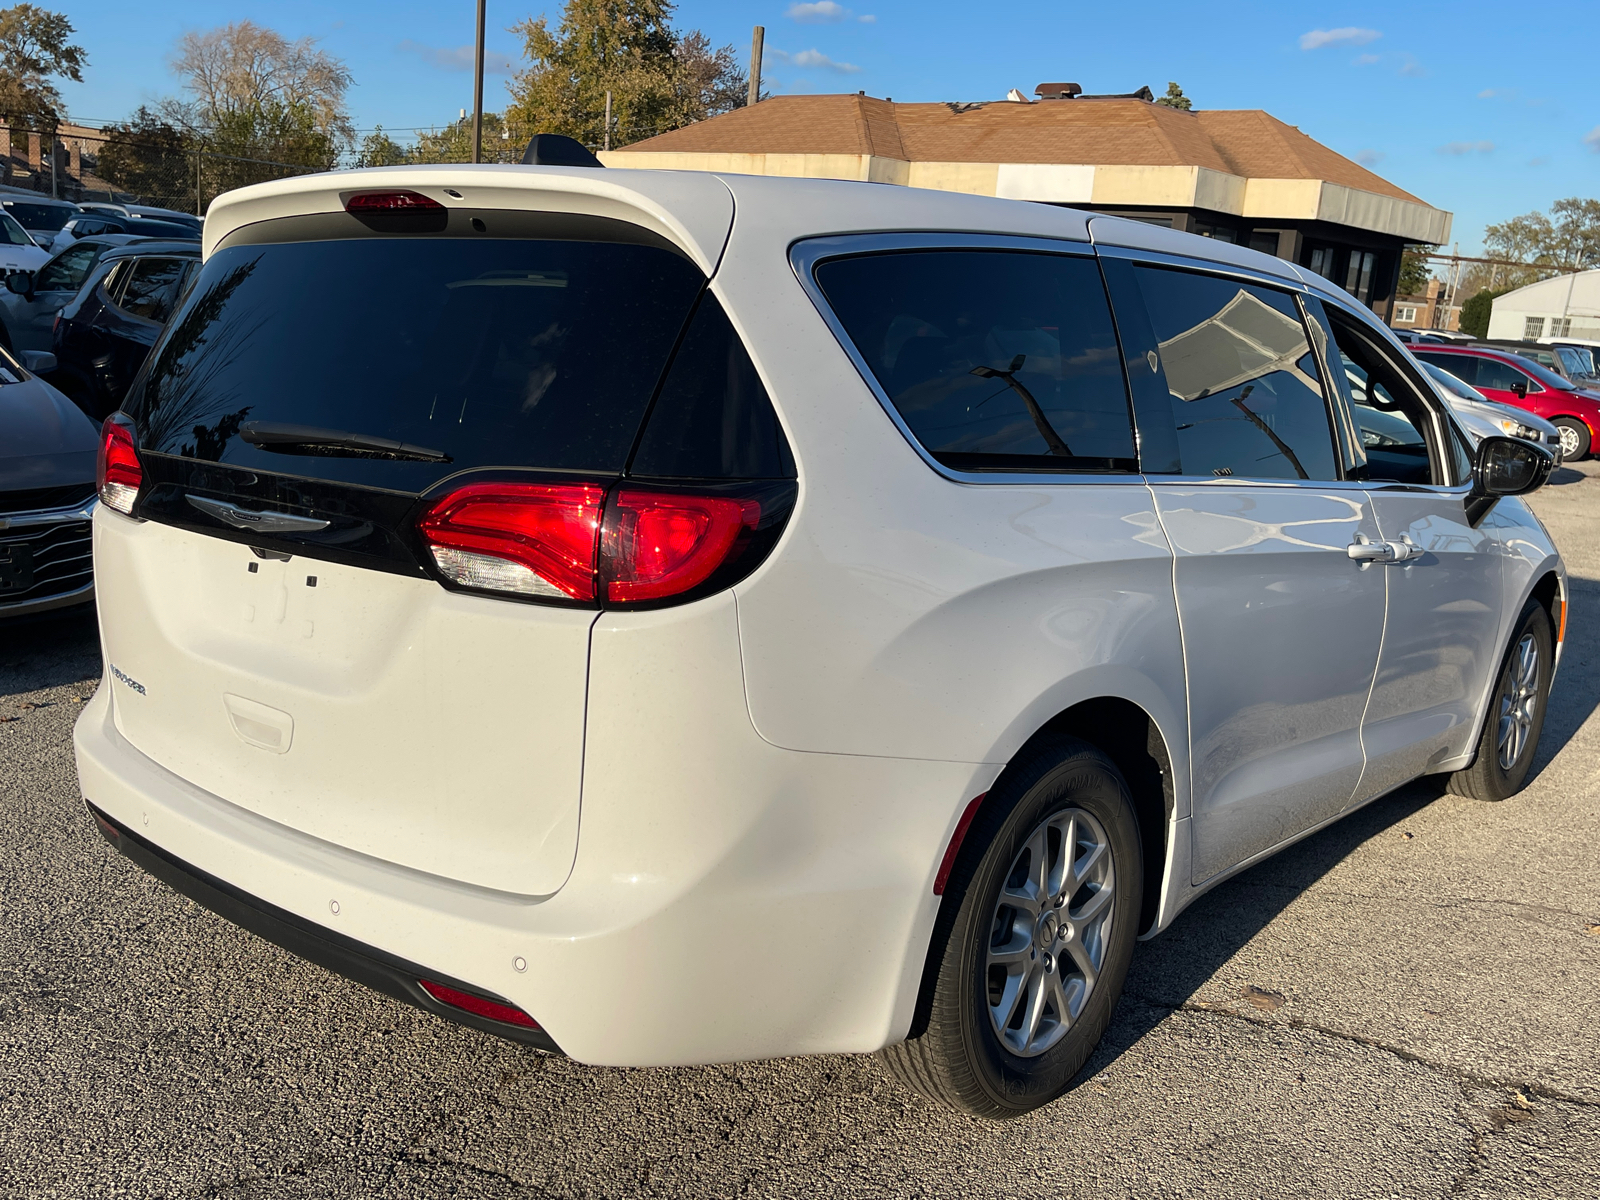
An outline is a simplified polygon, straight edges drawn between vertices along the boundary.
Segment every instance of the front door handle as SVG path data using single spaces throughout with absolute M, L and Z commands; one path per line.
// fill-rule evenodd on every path
M 1354 541 L 1347 546 L 1348 557 L 1364 565 L 1375 562 L 1387 564 L 1403 562 L 1421 555 L 1424 551 L 1407 536 L 1398 541 L 1375 541 L 1362 534 L 1357 534 Z

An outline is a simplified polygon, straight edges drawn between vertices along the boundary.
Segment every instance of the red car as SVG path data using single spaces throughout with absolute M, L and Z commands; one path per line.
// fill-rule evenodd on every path
M 1580 388 L 1536 362 L 1513 352 L 1472 346 L 1428 345 L 1411 347 L 1416 358 L 1447 371 L 1495 401 L 1527 410 L 1555 424 L 1561 432 L 1564 461 L 1574 461 L 1588 456 L 1592 444 L 1600 440 L 1600 393 Z

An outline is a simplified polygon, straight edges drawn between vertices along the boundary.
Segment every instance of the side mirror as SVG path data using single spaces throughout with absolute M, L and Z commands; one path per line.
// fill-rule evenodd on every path
M 6 276 L 5 281 L 6 288 L 13 293 L 31 298 L 34 293 L 34 274 L 29 271 L 17 271 Z
M 1520 398 L 1526 398 L 1528 391 L 1528 385 L 1526 379 L 1517 379 L 1510 385 L 1510 390 Z
M 27 370 L 36 375 L 44 374 L 55 371 L 58 367 L 58 361 L 56 356 L 53 352 L 45 351 L 22 351 L 20 355 L 24 366 Z
M 1469 523 L 1476 526 L 1499 497 L 1523 495 L 1536 491 L 1547 481 L 1555 465 L 1554 457 L 1541 446 L 1517 438 L 1490 436 L 1480 441 L 1474 458 L 1471 489 L 1466 505 Z

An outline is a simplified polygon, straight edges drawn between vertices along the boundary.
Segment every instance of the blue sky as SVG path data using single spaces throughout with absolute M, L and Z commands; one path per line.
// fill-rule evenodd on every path
M 822 0 L 784 3 L 687 0 L 676 10 L 679 29 L 699 28 L 747 56 L 752 24 L 766 25 L 767 79 L 777 93 L 857 91 L 909 101 L 998 99 L 1012 86 L 1030 94 L 1041 80 L 1073 80 L 1090 92 L 1122 92 L 1178 80 L 1199 108 L 1262 108 L 1455 215 L 1455 236 L 1469 254 L 1478 247 L 1484 224 L 1542 207 L 1563 196 L 1600 196 L 1600 90 L 1594 86 L 1600 43 L 1600 5 L 1593 0 L 1547 0 L 1513 19 L 1503 4 L 1467 2 L 1450 5 L 1236 3 L 1218 6 L 1167 3 L 1067 4 L 1024 0 L 982 5 L 941 0 Z M 312 36 L 350 65 L 357 83 L 349 98 L 358 127 L 397 130 L 448 122 L 470 103 L 474 0 L 274 0 L 270 3 L 182 0 L 136 6 L 120 1 L 73 4 L 65 9 L 90 57 L 84 83 L 63 88 L 70 114 L 91 121 L 120 120 L 139 104 L 176 90 L 165 61 L 180 33 L 247 17 L 294 37 Z M 486 82 L 486 108 L 502 106 L 508 67 L 521 49 L 506 27 L 544 10 L 510 0 L 488 0 L 490 58 L 499 66 Z

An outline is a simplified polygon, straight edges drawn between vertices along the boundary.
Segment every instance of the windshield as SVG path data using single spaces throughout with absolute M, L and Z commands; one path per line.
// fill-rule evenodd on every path
M 1440 386 L 1453 395 L 1464 399 L 1485 403 L 1489 402 L 1485 395 L 1448 372 L 1431 363 L 1425 362 L 1420 364 L 1428 375 Z
M 60 230 L 68 219 L 78 214 L 74 205 L 53 205 L 24 202 L 4 201 L 4 210 L 26 229 L 35 231 L 52 232 Z
M 1564 391 L 1572 389 L 1573 383 L 1529 358 L 1518 355 L 1515 365 L 1547 388 Z
M 677 252 L 618 232 L 615 240 L 366 238 L 228 247 L 214 253 L 152 353 L 147 378 L 135 383 L 125 404 L 147 450 L 332 481 L 418 492 L 453 471 L 491 465 L 620 473 L 651 397 L 705 278 Z M 277 451 L 240 437 L 246 422 L 300 426 L 398 441 L 447 455 L 445 463 Z
M 1594 365 L 1589 352 L 1573 347 L 1559 347 L 1556 351 L 1569 373 L 1574 374 L 1594 374 Z
M 5 213 L 0 213 L 0 240 L 7 244 L 31 246 L 35 245 L 32 239 L 17 221 Z

